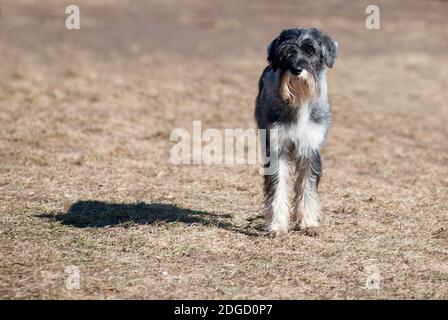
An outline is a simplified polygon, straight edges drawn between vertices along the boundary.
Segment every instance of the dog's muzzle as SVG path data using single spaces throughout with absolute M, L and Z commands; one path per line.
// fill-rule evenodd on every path
M 285 102 L 292 106 L 299 106 L 307 101 L 311 100 L 317 96 L 315 79 L 309 71 L 303 68 L 299 67 L 292 68 L 292 67 L 281 73 L 280 84 L 280 95 Z

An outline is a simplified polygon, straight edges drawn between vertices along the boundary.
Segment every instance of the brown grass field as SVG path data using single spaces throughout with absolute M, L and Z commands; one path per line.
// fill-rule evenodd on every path
M 371 1 L 284 1 L 134 0 L 64 1 L 1 0 L 0 11 L 0 299 L 263 299 L 448 299 L 448 21 L 448 1 L 438 0 L 375 1 L 381 11 L 381 30 L 367 30 L 365 8 Z M 255 128 L 253 114 L 258 78 L 265 65 L 265 46 L 284 28 L 314 25 L 339 40 L 340 55 L 328 77 L 334 115 L 333 125 L 323 152 L 325 172 L 319 189 L 324 217 L 319 238 L 308 237 L 295 231 L 274 239 L 265 234 L 261 215 L 262 179 L 255 165 L 172 165 L 169 160 L 171 131 L 175 128 L 191 128 L 193 120 L 202 120 L 202 128 Z M 78 3 L 81 13 L 81 30 L 65 30 L 65 6 Z M 67 266 L 80 267 L 80 289 L 68 290 L 65 285 Z M 372 265 L 380 276 L 380 289 L 370 289 L 366 284 Z

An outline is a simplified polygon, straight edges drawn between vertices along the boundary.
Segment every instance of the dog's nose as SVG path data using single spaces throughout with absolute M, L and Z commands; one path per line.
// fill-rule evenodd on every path
M 303 68 L 297 67 L 292 67 L 290 70 L 292 74 L 296 76 L 300 75 L 303 70 Z

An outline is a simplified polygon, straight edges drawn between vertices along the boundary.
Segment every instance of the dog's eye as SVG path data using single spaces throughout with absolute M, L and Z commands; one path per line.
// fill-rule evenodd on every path
M 301 47 L 303 51 L 304 51 L 309 54 L 313 54 L 315 53 L 315 49 L 312 45 L 308 44 L 303 44 Z

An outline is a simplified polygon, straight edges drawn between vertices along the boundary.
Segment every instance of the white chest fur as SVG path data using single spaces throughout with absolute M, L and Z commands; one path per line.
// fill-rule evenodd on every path
M 281 150 L 285 144 L 285 142 L 292 141 L 298 148 L 299 155 L 307 155 L 313 150 L 319 150 L 325 139 L 326 129 L 325 125 L 314 122 L 310 117 L 311 108 L 308 103 L 306 103 L 299 107 L 297 121 L 289 124 L 280 124 L 274 125 L 273 129 L 276 129 L 277 141 L 279 150 Z

